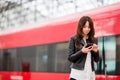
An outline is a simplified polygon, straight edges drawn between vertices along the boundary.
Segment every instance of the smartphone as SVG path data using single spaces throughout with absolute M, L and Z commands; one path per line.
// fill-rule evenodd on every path
M 93 43 L 87 43 L 86 48 L 93 45 Z

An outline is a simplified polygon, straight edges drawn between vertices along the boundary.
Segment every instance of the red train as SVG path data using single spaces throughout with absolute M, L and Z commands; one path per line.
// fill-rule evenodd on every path
M 33 26 L 34 28 L 29 29 L 25 30 L 21 30 L 16 32 L 6 33 L 0 35 L 0 80 L 68 80 L 69 76 L 70 68 L 70 63 L 67 59 L 67 57 L 68 41 L 71 35 L 75 34 L 76 29 L 79 18 L 84 15 L 87 15 L 93 18 L 95 25 L 96 36 L 98 39 L 99 51 L 102 58 L 100 62 L 95 65 L 96 67 L 96 80 L 104 80 L 105 76 L 104 77 L 105 70 L 106 70 L 106 75 L 107 73 L 106 80 L 120 80 L 120 28 L 119 30 L 120 24 L 120 3 L 110 5 L 91 10 L 62 17 L 58 19 L 49 20 L 43 23 L 38 24 Z M 105 64 L 107 65 L 106 69 L 105 68 Z

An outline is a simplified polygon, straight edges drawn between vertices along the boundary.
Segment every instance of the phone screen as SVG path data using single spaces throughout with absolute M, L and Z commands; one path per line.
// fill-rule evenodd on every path
M 89 43 L 85 46 L 88 47 L 93 45 L 93 43 Z

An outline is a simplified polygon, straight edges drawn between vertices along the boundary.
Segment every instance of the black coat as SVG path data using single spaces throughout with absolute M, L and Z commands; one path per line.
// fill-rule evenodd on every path
M 72 63 L 71 67 L 76 69 L 83 70 L 84 70 L 85 63 L 87 55 L 88 54 L 83 53 L 81 50 L 82 48 L 85 44 L 84 40 L 81 40 L 80 45 L 80 49 L 79 50 L 75 48 L 75 42 L 76 36 L 72 36 L 69 41 L 69 45 L 68 54 L 68 59 L 71 63 L 72 61 Z M 97 62 L 98 62 L 100 58 L 99 59 L 99 54 L 97 51 L 96 53 L 93 51 L 91 51 L 91 61 L 92 71 L 94 71 L 94 61 Z M 87 40 L 86 40 L 87 43 L 91 41 Z

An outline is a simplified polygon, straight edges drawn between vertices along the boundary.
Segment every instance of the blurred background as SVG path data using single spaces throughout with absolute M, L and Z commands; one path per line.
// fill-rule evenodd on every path
M 40 23 L 47 20 L 63 16 L 79 12 L 96 8 L 103 6 L 104 6 L 115 3 L 120 2 L 120 0 L 0 0 L 0 33 L 1 33 L 7 30 L 14 29 L 18 29 L 22 27 L 22 25 L 31 24 L 39 22 Z M 25 27 L 23 27 L 23 29 L 27 28 L 27 26 Z
M 0 0 L 0 80 L 68 80 L 69 76 L 70 68 L 70 64 L 71 64 L 67 59 L 67 54 L 70 36 L 74 34 L 76 32 L 74 32 L 77 26 L 77 19 L 83 15 L 87 14 L 92 16 L 95 22 L 95 28 L 98 40 L 99 52 L 101 56 L 101 58 L 100 62 L 95 65 L 97 76 L 97 80 L 105 80 L 105 73 L 106 71 L 108 76 L 107 80 L 120 80 L 120 29 L 118 29 L 120 26 L 120 0 Z M 12 34 L 11 35 L 12 32 L 17 32 Z M 26 30 L 26 29 L 30 29 L 31 30 Z M 6 34 L 9 33 L 11 34 Z M 114 74 L 114 79 L 113 77 Z

